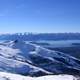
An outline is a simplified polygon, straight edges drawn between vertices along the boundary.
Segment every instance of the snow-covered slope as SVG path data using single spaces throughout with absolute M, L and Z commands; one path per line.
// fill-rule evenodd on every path
M 49 76 L 48 74 L 48 76 L 38 77 L 39 78 L 33 77 L 28 77 L 27 75 L 27 77 L 15 74 L 8 73 L 2 72 L 0 72 L 0 80 L 79 80 L 80 78 L 72 76 L 73 75 L 53 75 Z
M 80 74 L 80 61 L 77 59 L 71 56 L 65 54 L 61 52 L 56 51 L 52 51 L 37 45 L 30 43 L 29 43 L 22 41 L 9 41 L 11 42 L 6 42 L 0 43 L 0 71 L 4 71 L 14 73 L 26 75 L 35 76 L 41 76 L 51 74 L 49 75 L 54 74 Z

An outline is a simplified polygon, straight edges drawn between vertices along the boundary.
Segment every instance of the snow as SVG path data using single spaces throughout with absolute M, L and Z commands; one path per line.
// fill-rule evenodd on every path
M 32 77 L 19 75 L 17 74 L 13 74 L 4 72 L 0 72 L 0 80 L 77 80 L 77 78 L 71 75 L 51 75 L 40 77 L 36 78 L 38 77 Z
M 79 60 L 71 56 L 70 56 L 58 51 L 54 51 L 54 50 L 52 51 L 45 48 L 41 46 L 34 44 L 22 41 L 20 41 L 16 43 L 13 41 L 8 42 L 0 43 L 0 71 L 1 71 L 5 72 L 4 71 L 12 73 L 23 74 L 27 76 L 28 75 L 32 76 L 36 76 L 36 75 L 40 76 L 42 75 L 37 75 L 41 72 L 45 75 L 51 74 L 62 73 L 67 73 L 68 75 L 67 70 L 72 71 L 71 73 L 76 72 L 74 71 L 79 71 L 76 73 L 80 72 L 80 66 L 79 62 L 80 62 Z M 40 78 L 42 78 L 41 76 Z
M 25 74 L 31 73 L 29 74 L 31 74 L 37 71 L 37 72 L 40 71 L 45 72 L 43 73 L 51 74 L 51 72 L 49 72 L 39 67 L 37 67 L 33 65 L 29 64 L 30 62 L 30 60 L 28 60 L 28 54 L 31 50 L 32 51 L 35 46 L 30 45 L 29 43 L 27 44 L 26 44 L 23 42 L 16 43 L 16 44 L 11 41 L 11 42 L 1 44 L 0 47 L 0 71 L 6 71 L 14 73 Z M 28 61 L 29 63 L 26 62 Z

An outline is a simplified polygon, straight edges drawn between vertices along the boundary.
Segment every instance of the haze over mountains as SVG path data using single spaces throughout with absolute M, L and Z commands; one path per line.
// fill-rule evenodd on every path
M 14 34 L 1 34 L 0 36 L 0 40 L 13 40 L 18 39 L 23 40 L 27 41 L 25 40 L 31 41 L 44 40 L 80 40 L 80 33 L 16 33 Z

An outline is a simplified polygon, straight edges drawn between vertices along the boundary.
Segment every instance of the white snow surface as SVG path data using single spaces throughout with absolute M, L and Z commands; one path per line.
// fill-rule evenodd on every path
M 71 75 L 51 75 L 40 77 L 32 77 L 26 76 L 28 77 L 16 74 L 8 73 L 4 72 L 0 72 L 0 80 L 77 80 L 77 78 Z

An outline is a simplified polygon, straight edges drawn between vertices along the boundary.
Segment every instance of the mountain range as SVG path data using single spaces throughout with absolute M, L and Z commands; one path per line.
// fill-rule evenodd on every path
M 2 72 L 6 72 L 19 74 L 27 76 L 40 77 L 38 76 L 53 75 L 64 74 L 75 75 L 79 75 L 80 73 L 80 60 L 74 57 L 69 55 L 62 52 L 57 51 L 53 50 L 50 50 L 43 47 L 42 46 L 31 43 L 30 42 L 22 41 L 14 40 L 16 41 L 5 41 L 0 43 L 0 71 Z

